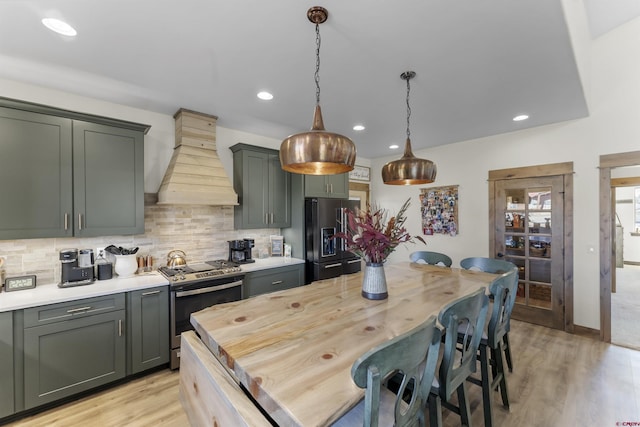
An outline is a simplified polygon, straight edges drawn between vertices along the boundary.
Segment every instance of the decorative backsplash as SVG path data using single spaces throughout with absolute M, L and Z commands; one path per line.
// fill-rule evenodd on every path
M 59 282 L 60 278 L 59 250 L 68 248 L 91 249 L 113 245 L 127 247 L 139 247 L 138 254 L 143 256 L 152 255 L 155 269 L 166 264 L 166 256 L 171 250 L 180 249 L 186 253 L 188 262 L 222 259 L 228 259 L 228 240 L 251 238 L 256 241 L 252 257 L 257 258 L 269 248 L 269 235 L 280 234 L 280 229 L 234 230 L 233 206 L 165 205 L 147 204 L 145 208 L 145 234 L 130 236 L 112 236 L 89 238 L 62 238 L 11 240 L 0 240 L 0 257 L 5 258 L 4 268 L 6 277 L 10 277 L 31 274 L 37 275 L 37 282 L 41 284 Z

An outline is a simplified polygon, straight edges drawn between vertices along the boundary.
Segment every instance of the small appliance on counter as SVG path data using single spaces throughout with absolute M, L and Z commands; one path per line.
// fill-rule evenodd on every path
M 59 254 L 59 258 L 61 262 L 61 282 L 57 285 L 62 288 L 89 284 L 94 283 L 95 279 L 94 268 L 94 257 L 92 249 L 62 249 Z
M 100 253 L 98 258 L 96 262 L 97 276 L 97 280 L 107 280 L 112 279 L 113 275 L 113 265 L 110 261 L 109 263 L 105 257 L 104 258 L 104 253 Z
M 252 263 L 256 261 L 252 257 L 252 249 L 255 245 L 255 240 L 246 238 L 242 240 L 234 240 L 228 241 L 229 245 L 229 256 L 228 261 L 242 264 L 243 263 Z

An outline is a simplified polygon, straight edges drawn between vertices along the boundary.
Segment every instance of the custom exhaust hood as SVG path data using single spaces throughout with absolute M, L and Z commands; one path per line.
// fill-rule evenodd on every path
M 174 116 L 176 141 L 174 152 L 158 192 L 158 204 L 185 204 L 227 206 L 238 204 L 238 197 L 216 151 L 216 127 L 217 117 L 184 109 L 180 109 Z

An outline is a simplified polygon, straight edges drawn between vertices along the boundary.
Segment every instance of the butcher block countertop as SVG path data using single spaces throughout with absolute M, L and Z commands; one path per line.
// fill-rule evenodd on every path
M 250 299 L 214 306 L 193 314 L 191 320 L 203 343 L 226 369 L 231 379 L 242 385 L 262 408 L 280 425 L 309 427 L 329 425 L 356 404 L 365 393 L 351 381 L 350 369 L 356 359 L 374 346 L 401 334 L 422 323 L 431 315 L 437 315 L 446 304 L 489 284 L 496 276 L 491 274 L 420 264 L 400 263 L 385 266 L 389 297 L 380 301 L 367 300 L 361 296 L 362 272 L 321 281 L 305 286 L 258 296 Z M 186 408 L 208 405 L 205 395 L 183 396 L 183 401 L 190 401 Z M 198 389 L 194 383 L 185 389 Z

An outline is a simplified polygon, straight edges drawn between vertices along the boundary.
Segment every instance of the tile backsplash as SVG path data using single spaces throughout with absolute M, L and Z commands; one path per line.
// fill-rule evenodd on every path
M 91 249 L 113 245 L 127 247 L 139 247 L 138 255 L 153 256 L 154 268 L 166 264 L 166 256 L 171 250 L 180 249 L 186 253 L 188 262 L 202 261 L 228 258 L 228 240 L 251 238 L 255 239 L 254 258 L 259 257 L 259 252 L 268 250 L 270 235 L 279 234 L 281 229 L 234 230 L 233 206 L 163 205 L 149 204 L 145 206 L 145 234 L 130 236 L 109 236 L 89 238 L 59 238 L 12 240 L 0 240 L 0 257 L 5 259 L 3 268 L 7 277 L 36 274 L 38 283 L 57 283 L 60 279 L 59 251 L 66 248 Z

